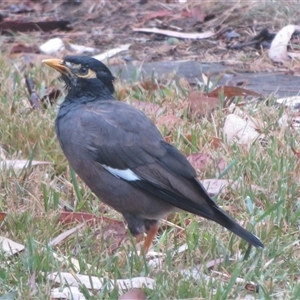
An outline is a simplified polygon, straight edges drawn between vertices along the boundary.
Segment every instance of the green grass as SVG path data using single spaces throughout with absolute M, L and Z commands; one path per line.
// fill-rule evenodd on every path
M 159 90 L 147 90 L 117 82 L 117 96 L 125 101 L 146 99 L 163 107 L 157 114 L 149 116 L 155 121 L 159 116 L 174 112 L 181 117 L 183 124 L 172 129 L 161 127 L 163 134 L 186 155 L 202 151 L 211 154 L 215 162 L 222 157 L 229 167 L 226 173 L 219 169 L 216 163 L 212 163 L 199 174 L 201 178 L 220 178 L 236 180 L 240 182 L 238 189 L 230 189 L 225 197 L 216 197 L 217 203 L 262 240 L 266 250 L 249 249 L 246 243 L 218 225 L 186 213 L 177 214 L 170 219 L 176 226 L 163 225 L 153 245 L 154 250 L 165 254 L 163 268 L 153 267 L 136 253 L 133 239 L 127 237 L 118 250 L 126 253 L 124 263 L 120 265 L 120 257 L 110 252 L 110 245 L 100 225 L 84 227 L 53 248 L 49 241 L 76 224 L 66 225 L 57 222 L 58 216 L 65 208 L 121 220 L 121 216 L 111 209 L 101 204 L 80 179 L 71 172 L 55 137 L 54 126 L 56 107 L 50 107 L 46 110 L 32 111 L 28 105 L 28 96 L 24 82 L 24 71 L 36 80 L 38 92 L 43 95 L 46 86 L 63 86 L 56 80 L 57 74 L 38 63 L 25 69 L 16 67 L 13 61 L 0 58 L 0 147 L 5 150 L 6 159 L 29 159 L 51 161 L 53 165 L 33 167 L 20 171 L 0 170 L 0 211 L 8 213 L 6 218 L 0 225 L 0 235 L 25 245 L 25 251 L 9 258 L 0 250 L 0 295 L 7 295 L 7 299 L 50 299 L 50 291 L 55 285 L 46 276 L 52 272 L 77 271 L 71 261 L 72 256 L 78 260 L 80 268 L 79 273 L 114 280 L 142 276 L 147 276 L 156 280 L 155 290 L 145 289 L 148 299 L 243 299 L 249 293 L 256 299 L 300 299 L 299 277 L 300 261 L 299 240 L 300 194 L 298 174 L 300 165 L 291 148 L 300 149 L 298 132 L 288 126 L 281 137 L 278 121 L 285 111 L 275 106 L 271 99 L 242 108 L 249 114 L 262 121 L 264 125 L 261 129 L 265 136 L 266 143 L 262 144 L 257 141 L 249 149 L 238 145 L 229 145 L 224 137 L 223 126 L 227 111 L 219 108 L 210 115 L 194 120 L 188 119 L 186 94 L 190 91 L 171 80 Z M 89 299 L 118 299 L 118 290 L 104 290 L 93 292 Z M 286 8 L 282 10 L 277 9 L 269 3 L 267 7 L 276 11 L 281 17 L 289 20 L 294 18 L 294 12 Z M 223 145 L 216 150 L 209 143 L 211 136 L 223 139 Z M 200 271 L 198 280 L 183 274 L 183 270 L 191 270 L 196 267 Z M 246 291 L 245 284 L 253 281 L 258 287 L 258 293 Z M 220 257 L 224 260 L 209 270 L 205 264 Z M 185 242 L 188 247 L 186 251 L 173 254 Z M 61 262 L 54 257 L 54 253 L 67 257 L 67 261 Z M 236 283 L 236 277 L 242 278 L 245 283 Z M 251 185 L 259 186 L 261 190 L 252 189 Z M 230 276 L 225 278 L 221 273 Z M 262 14 L 267 11 L 257 11 Z

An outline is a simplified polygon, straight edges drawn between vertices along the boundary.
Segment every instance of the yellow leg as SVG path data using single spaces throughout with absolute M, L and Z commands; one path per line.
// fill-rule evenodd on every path
M 146 239 L 145 237 L 144 243 L 142 249 L 144 250 L 140 252 L 140 255 L 143 255 L 143 251 L 145 255 L 147 254 L 151 246 L 153 240 L 158 230 L 158 223 L 151 225 L 150 229 L 147 232 Z M 123 250 L 123 252 L 119 254 L 119 266 L 120 268 L 124 266 L 125 260 L 125 253 Z M 136 236 L 136 244 L 142 241 L 145 235 L 141 234 L 140 235 Z
M 154 238 L 158 230 L 158 225 L 156 222 L 155 224 L 151 225 L 150 229 L 148 230 L 147 235 L 145 239 L 143 247 L 144 249 L 144 253 L 147 254 Z

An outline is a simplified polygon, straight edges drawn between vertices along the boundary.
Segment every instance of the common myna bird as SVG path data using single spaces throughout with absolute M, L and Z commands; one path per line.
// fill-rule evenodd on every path
M 114 77 L 108 68 L 98 60 L 83 56 L 66 56 L 63 60 L 55 59 L 49 59 L 42 61 L 62 74 L 62 78 L 66 85 L 67 95 L 60 107 L 55 123 L 57 136 L 63 151 L 71 166 L 79 176 L 102 201 L 122 214 L 132 235 L 137 236 L 146 232 L 147 236 L 144 243 L 144 251 L 147 252 L 157 231 L 158 225 L 158 220 L 175 211 L 183 210 L 216 222 L 234 233 L 256 247 L 264 248 L 260 240 L 242 227 L 222 210 L 209 196 L 197 178 L 195 170 L 179 150 L 165 141 L 156 126 L 144 113 L 130 105 L 116 100 L 114 96 Z

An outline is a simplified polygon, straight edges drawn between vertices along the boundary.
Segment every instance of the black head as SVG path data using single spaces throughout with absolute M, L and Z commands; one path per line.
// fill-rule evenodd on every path
M 49 59 L 42 61 L 46 64 L 60 72 L 63 80 L 66 84 L 66 86 L 70 93 L 79 95 L 84 94 L 105 95 L 110 94 L 111 96 L 114 92 L 114 84 L 113 86 L 114 77 L 108 68 L 101 62 L 93 58 L 85 56 L 66 56 L 63 60 L 55 59 Z

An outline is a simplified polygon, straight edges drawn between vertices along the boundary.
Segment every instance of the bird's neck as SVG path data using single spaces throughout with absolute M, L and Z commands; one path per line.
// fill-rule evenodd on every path
M 77 84 L 79 85 L 71 86 L 68 90 L 68 91 L 67 95 L 65 99 L 67 101 L 73 102 L 84 103 L 102 100 L 115 100 L 114 96 L 113 95 L 106 86 L 101 84 L 96 85 L 92 84 Z

